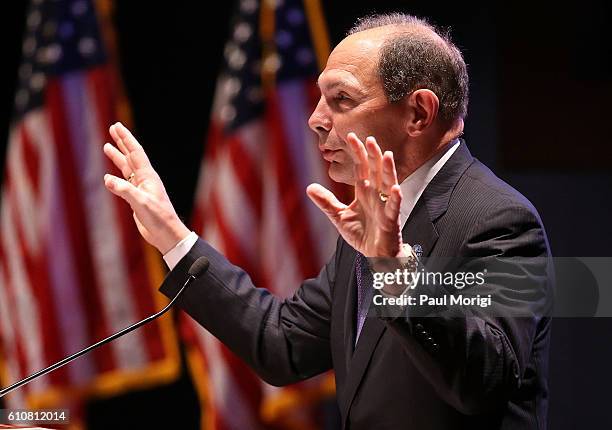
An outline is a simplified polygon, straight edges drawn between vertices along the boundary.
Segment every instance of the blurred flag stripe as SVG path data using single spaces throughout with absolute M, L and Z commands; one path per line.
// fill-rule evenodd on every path
M 298 261 L 301 274 L 316 274 L 321 265 L 314 262 L 322 263 L 321 257 L 314 243 L 310 231 L 310 221 L 307 217 L 303 207 L 311 203 L 306 200 L 305 191 L 298 182 L 295 173 L 295 169 L 292 155 L 289 149 L 291 145 L 291 136 L 285 133 L 278 104 L 278 93 L 274 90 L 272 95 L 267 99 L 268 119 L 271 146 L 270 157 L 274 162 L 270 169 L 265 172 L 274 172 L 276 184 L 279 188 L 277 198 L 282 202 L 284 211 L 284 218 L 289 225 L 289 237 L 293 242 L 289 245 L 296 249 L 309 250 L 301 254 Z M 313 138 L 311 143 L 313 150 L 317 150 Z
M 4 286 L 4 294 L 7 304 L 6 309 L 8 313 L 10 325 L 6 327 L 12 331 L 6 335 L 6 340 L 13 341 L 8 344 L 8 351 L 12 353 L 17 365 L 13 367 L 18 369 L 21 374 L 27 374 L 29 370 L 23 342 L 28 338 L 22 335 L 25 328 L 22 328 L 19 323 L 19 319 L 20 313 L 14 290 L 16 272 L 13 261 L 14 257 L 0 248 L 0 255 L 3 257 L 2 261 L 6 275 Z M 2 193 L 3 206 L 0 209 L 0 229 L 3 248 L 7 248 L 10 244 L 10 231 L 9 233 L 11 218 L 11 209 L 8 203 L 8 196 L 6 191 Z M 8 175 L 5 181 L 8 182 Z M 3 333 L 3 342 L 5 336 Z
M 14 219 L 14 209 L 10 206 L 4 214 L 6 220 L 2 226 L 2 235 L 5 240 L 5 244 L 12 244 L 13 249 L 5 254 L 8 261 L 8 269 L 11 274 L 10 280 L 13 288 L 9 292 L 10 309 L 14 314 L 13 326 L 18 336 L 17 350 L 19 354 L 20 367 L 24 374 L 28 374 L 41 367 L 43 363 L 38 348 L 41 339 L 37 311 L 37 307 L 32 299 L 32 294 L 28 284 L 27 276 L 23 261 L 18 256 L 20 249 L 14 230 L 8 226 Z M 44 381 L 35 381 L 40 386 L 44 386 Z
M 225 192 L 221 192 L 221 197 L 218 196 L 218 190 L 214 190 L 210 200 L 212 208 L 213 215 L 212 219 L 216 222 L 216 228 L 219 232 L 220 244 L 220 249 L 224 249 L 234 257 L 233 262 L 242 267 L 249 273 L 257 273 L 254 266 L 250 262 L 248 255 L 248 251 L 245 251 L 245 246 L 239 239 L 240 236 L 236 235 L 232 229 L 232 225 L 227 222 L 228 220 L 223 211 L 220 201 L 224 199 Z M 251 245 L 258 245 L 254 240 Z M 235 213 L 240 211 L 233 210 Z M 249 222 L 246 218 L 245 223 Z
M 40 148 L 47 148 L 47 153 L 42 158 L 51 164 L 51 173 L 46 183 L 48 203 L 49 225 L 54 227 L 46 229 L 48 235 L 47 242 L 48 253 L 53 263 L 49 266 L 52 288 L 55 298 L 55 303 L 59 318 L 58 333 L 70 333 L 70 336 L 62 336 L 60 341 L 66 354 L 74 352 L 86 345 L 91 338 L 89 331 L 91 326 L 86 315 L 90 312 L 95 312 L 95 308 L 90 310 L 85 307 L 78 275 L 78 269 L 74 264 L 76 251 L 72 245 L 63 194 L 70 191 L 63 188 L 53 171 L 56 162 L 55 152 L 51 150 L 54 146 L 47 144 L 41 144 Z M 95 373 L 94 364 L 91 360 L 78 360 L 69 366 L 70 380 L 74 383 L 81 383 Z
M 231 172 L 237 177 L 237 182 L 244 192 L 248 201 L 240 204 L 240 208 L 243 205 L 250 209 L 249 218 L 258 223 L 261 215 L 261 190 L 262 186 L 258 172 L 256 161 L 252 159 L 251 154 L 248 147 L 248 143 L 244 144 L 237 136 L 228 142 L 228 153 L 224 160 L 227 166 L 220 165 L 219 170 Z M 220 179 L 218 188 L 224 189 Z M 248 226 L 243 227 L 245 230 Z M 239 189 L 235 191 L 241 192 Z
M 32 332 L 36 333 L 33 339 L 28 338 L 28 342 L 32 342 L 38 349 L 33 349 L 33 355 L 38 358 L 39 356 L 46 357 L 51 361 L 56 361 L 62 358 L 63 354 L 57 333 L 54 329 L 57 323 L 56 313 L 51 292 L 51 287 L 48 276 L 48 267 L 52 262 L 44 249 L 37 250 L 28 245 L 24 233 L 28 229 L 28 224 L 24 223 L 22 214 L 17 214 L 16 206 L 13 206 L 14 212 L 14 230 L 17 240 L 12 246 L 19 250 L 22 256 L 27 278 L 23 280 L 31 287 L 31 294 L 29 298 L 33 306 L 27 308 L 30 313 L 27 317 L 27 325 L 34 323 Z M 65 378 L 66 369 L 61 369 L 54 374 L 49 376 L 51 384 L 56 383 Z M 43 362 L 36 360 L 36 365 L 29 369 L 30 373 L 38 370 Z M 15 194 L 12 202 L 17 198 Z M 40 208 L 33 209 L 38 212 Z M 41 330 L 36 330 L 38 326 Z M 43 339 L 48 340 L 43 343 Z
M 217 204 L 218 211 L 217 215 L 223 218 L 222 222 L 227 226 L 227 232 L 238 237 L 246 237 L 257 228 L 259 217 L 251 202 L 255 193 L 248 180 L 238 181 L 237 171 L 241 170 L 241 166 L 233 163 L 230 151 L 219 152 L 217 159 L 218 163 L 216 179 L 216 185 L 213 192 L 213 197 Z M 245 259 L 252 259 L 256 257 L 258 250 L 256 241 L 244 241 L 239 244 Z M 232 141 L 230 145 L 236 145 Z
M 110 331 L 114 332 L 126 327 L 137 320 L 131 295 L 128 287 L 130 284 L 126 272 L 124 251 L 126 243 L 122 243 L 120 231 L 117 226 L 113 205 L 120 202 L 104 189 L 98 185 L 105 172 L 104 157 L 98 145 L 82 145 L 81 142 L 103 142 L 105 137 L 98 132 L 99 128 L 97 121 L 98 109 L 91 95 L 87 76 L 80 76 L 74 80 L 64 80 L 63 85 L 66 99 L 65 106 L 77 108 L 68 110 L 66 123 L 74 125 L 69 127 L 72 152 L 79 161 L 76 166 L 79 170 L 81 193 L 85 212 L 86 229 L 95 245 L 91 247 L 94 267 L 101 294 L 102 309 Z M 146 361 L 140 330 L 109 344 L 118 366 L 124 368 L 136 368 Z M 80 110 L 78 106 L 91 106 L 86 110 Z M 113 288 L 113 286 L 127 286 L 124 288 Z
M 312 102 L 308 97 L 308 88 L 315 85 L 315 79 L 287 83 L 281 87 L 276 88 L 275 92 L 279 107 L 278 111 L 280 118 L 279 123 L 283 125 L 283 130 L 287 137 L 285 144 L 290 155 L 295 174 L 300 186 L 305 187 L 316 178 L 327 182 L 327 177 L 323 169 L 323 164 L 314 147 L 318 143 L 312 139 L 312 131 L 305 120 L 310 115 L 312 108 Z M 313 153 L 317 155 L 316 162 L 314 166 L 306 162 L 305 157 Z M 319 172 L 312 172 L 315 167 Z
M 240 388 L 242 383 L 246 383 L 250 381 L 238 378 L 226 359 L 222 346 L 210 333 L 199 331 L 199 339 L 206 348 L 207 353 L 206 358 L 209 371 L 209 381 L 213 388 L 212 396 L 213 404 L 219 406 L 212 410 L 204 411 L 204 413 L 215 413 L 216 430 L 234 429 L 251 429 L 255 430 L 259 428 L 257 416 L 254 412 L 255 399 L 249 398 L 245 391 Z
M 2 373 L 0 373 L 0 377 L 5 378 L 11 374 L 20 374 L 23 369 L 21 362 L 22 360 L 22 355 L 17 344 L 17 335 L 13 318 L 13 314 L 10 310 L 11 301 L 8 292 L 7 288 L 0 288 L 0 330 L 3 335 L 0 352 L 0 365 L 3 365 Z M 0 243 L 0 285 L 7 285 L 8 281 L 6 269 L 4 264 L 5 260 L 2 254 L 2 247 Z M 23 392 L 19 391 L 14 394 L 14 401 L 24 405 L 23 396 Z
M 39 161 L 38 152 L 34 147 L 34 143 L 26 131 L 26 123 L 19 130 L 19 136 L 21 140 L 21 145 L 22 151 L 19 151 L 19 167 L 22 173 L 19 177 L 23 186 L 19 193 L 20 197 L 18 204 L 20 204 L 22 214 L 26 216 L 33 216 L 32 210 L 34 206 L 34 200 L 39 197 Z M 34 238 L 32 234 L 28 235 L 29 243 L 33 245 Z
M 80 184 L 81 178 L 76 164 L 80 161 L 71 153 L 69 126 L 66 119 L 64 92 L 60 80 L 53 80 L 48 83 L 47 94 L 47 106 L 46 110 L 50 119 L 52 140 L 55 150 L 57 166 L 54 170 L 59 174 L 59 187 L 63 190 L 62 195 L 64 202 L 64 213 L 67 220 L 70 246 L 74 250 L 73 255 L 75 259 L 74 265 L 76 269 L 86 315 L 89 321 L 89 339 L 102 339 L 105 333 L 113 333 L 107 321 L 103 316 L 104 312 L 101 288 L 93 263 L 92 250 L 92 245 L 86 223 L 86 214 L 80 190 Z M 96 363 L 95 369 L 102 372 L 109 371 L 117 366 L 112 348 L 101 348 L 91 353 Z
M 142 244 L 142 238 L 135 227 L 130 208 L 120 199 L 113 197 L 104 189 L 105 197 L 108 201 L 111 214 L 109 221 L 115 225 L 114 229 L 116 236 L 120 241 L 117 246 L 122 254 L 121 258 L 116 263 L 121 265 L 125 273 L 124 285 L 129 285 L 135 287 L 126 290 L 129 294 L 130 305 L 133 310 L 132 317 L 149 314 L 151 310 L 156 308 L 154 297 L 157 293 L 151 274 L 148 270 L 142 270 L 142 247 L 137 245 Z M 113 122 L 114 117 L 108 101 L 108 92 L 111 88 L 109 64 L 104 66 L 91 70 L 87 77 L 91 104 L 96 107 L 97 120 L 91 129 L 93 141 L 104 142 L 107 138 L 107 125 Z M 136 332 L 141 337 L 140 348 L 145 351 L 144 362 L 148 356 L 153 362 L 164 358 L 165 352 L 161 341 L 161 324 L 148 324 Z M 98 147 L 89 146 L 91 157 L 97 159 L 97 165 L 105 171 L 105 159 Z M 144 294 L 137 286 L 154 285 L 153 294 Z M 99 173 L 93 176 L 92 181 L 97 184 L 100 177 Z M 109 284 L 109 289 L 113 289 L 113 284 Z M 105 270 L 103 265 L 99 270 Z M 131 324 L 134 320 L 126 323 Z

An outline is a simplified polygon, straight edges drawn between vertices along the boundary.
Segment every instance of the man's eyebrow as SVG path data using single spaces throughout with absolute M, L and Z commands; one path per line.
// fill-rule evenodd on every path
M 330 83 L 325 87 L 331 90 L 336 88 L 340 86 L 344 86 L 354 90 L 358 90 L 347 80 L 341 79 L 343 80 L 335 80 Z M 321 86 L 319 81 L 317 78 L 316 84 L 319 89 L 321 89 Z

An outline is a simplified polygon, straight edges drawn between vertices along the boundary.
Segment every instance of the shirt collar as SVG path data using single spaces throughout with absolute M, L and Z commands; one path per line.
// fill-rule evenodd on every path
M 429 183 L 435 176 L 453 154 L 460 145 L 459 139 L 455 139 L 448 144 L 445 149 L 428 160 L 404 180 L 400 185 L 402 193 L 402 202 L 400 208 L 400 224 L 403 228 L 405 223 L 409 217 L 417 202 L 423 192 Z

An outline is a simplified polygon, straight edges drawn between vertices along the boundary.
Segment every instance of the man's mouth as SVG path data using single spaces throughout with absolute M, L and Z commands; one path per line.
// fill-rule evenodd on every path
M 329 162 L 335 162 L 336 154 L 340 153 L 342 151 L 340 150 L 321 149 L 321 152 L 324 159 Z

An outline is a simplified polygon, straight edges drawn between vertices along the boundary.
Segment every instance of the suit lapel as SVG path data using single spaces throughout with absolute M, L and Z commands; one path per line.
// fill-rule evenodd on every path
M 352 355 L 349 359 L 348 371 L 345 388 L 338 398 L 341 411 L 343 411 L 343 417 L 348 417 L 348 412 L 354 397 L 362 379 L 373 352 L 379 340 L 387 326 L 379 319 L 374 317 L 368 316 L 363 327 L 357 344 Z M 354 342 L 354 335 L 350 338 L 351 350 Z M 352 325 L 354 328 L 355 324 L 353 321 Z
M 348 287 L 345 304 L 344 315 L 345 336 L 344 341 L 345 363 L 347 372 L 350 366 L 354 350 L 354 341 L 356 329 L 356 311 L 357 304 L 356 273 L 356 269 L 355 265 L 357 253 L 354 249 L 349 246 L 346 247 L 351 249 L 350 257 L 349 257 L 352 262 L 350 274 L 348 276 Z
M 438 234 L 433 223 L 432 223 L 425 199 L 421 197 L 415 206 L 402 231 L 402 238 L 403 242 L 411 245 L 423 257 L 428 257 L 438 238 Z

